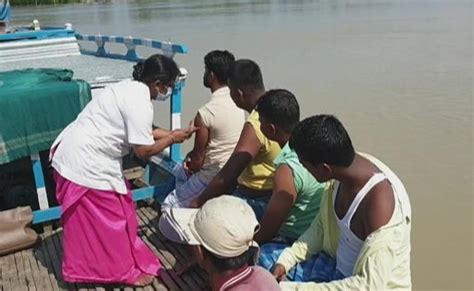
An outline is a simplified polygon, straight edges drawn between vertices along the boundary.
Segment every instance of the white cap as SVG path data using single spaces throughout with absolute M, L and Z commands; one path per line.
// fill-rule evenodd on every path
M 164 210 L 159 222 L 159 228 L 163 235 L 172 241 L 192 245 L 201 245 L 216 256 L 227 258 L 237 257 L 245 252 L 252 246 L 259 246 L 253 240 L 254 235 L 259 228 L 259 224 L 253 211 L 249 205 L 242 199 L 228 195 L 224 195 L 207 201 L 200 209 L 182 208 L 169 208 Z

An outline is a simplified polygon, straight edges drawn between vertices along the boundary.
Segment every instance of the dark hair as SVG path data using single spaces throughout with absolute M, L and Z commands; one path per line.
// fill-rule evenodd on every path
M 140 81 L 144 83 L 149 84 L 158 80 L 163 83 L 167 85 L 173 85 L 180 73 L 180 71 L 176 63 L 170 58 L 160 54 L 156 54 L 151 56 L 144 61 L 139 62 L 134 66 L 133 75 L 134 80 Z
M 228 258 L 222 258 L 215 255 L 209 251 L 207 249 L 203 248 L 204 250 L 207 254 L 215 268 L 222 272 L 225 271 L 234 270 L 239 268 L 243 266 L 250 261 L 251 256 L 253 256 L 254 252 L 250 249 L 246 251 L 242 254 L 236 257 Z
M 254 61 L 247 59 L 242 59 L 235 61 L 229 73 L 229 82 L 234 86 L 244 91 L 251 90 L 264 90 L 264 86 L 262 74 L 260 69 L 258 65 Z
M 234 55 L 227 51 L 228 50 L 223 51 L 219 50 L 215 50 L 210 52 L 204 57 L 204 61 L 205 65 L 208 70 L 213 72 L 217 79 L 221 84 L 227 84 L 228 79 L 229 75 L 229 71 L 231 68 L 235 60 Z
M 288 133 L 291 133 L 298 123 L 300 116 L 299 106 L 295 96 L 287 90 L 283 89 L 275 89 L 267 92 L 258 100 L 256 110 L 262 116 L 269 122 L 279 127 Z
M 350 137 L 342 124 L 335 116 L 329 115 L 315 115 L 304 120 L 297 125 L 293 132 L 289 142 L 290 147 L 298 154 L 299 158 L 315 166 L 322 163 L 343 167 L 347 167 L 351 165 L 355 156 L 355 152 Z

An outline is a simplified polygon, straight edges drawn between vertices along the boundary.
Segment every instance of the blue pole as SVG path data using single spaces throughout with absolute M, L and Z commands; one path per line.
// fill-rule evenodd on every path
M 46 190 L 45 185 L 44 175 L 43 172 L 40 158 L 39 153 L 35 153 L 30 155 L 36 188 L 38 201 L 41 210 L 47 209 L 49 208 L 49 204 Z
M 9 22 L 11 18 L 11 12 L 10 7 L 9 0 L 4 0 L 3 4 L 0 4 L 0 22 Z
M 176 85 L 174 89 L 171 97 L 170 120 L 172 130 L 176 129 L 181 128 L 181 115 L 182 93 L 182 88 L 184 87 L 185 81 L 181 79 Z M 170 155 L 172 160 L 178 163 L 182 162 L 181 144 L 173 144 L 171 147 L 171 151 Z

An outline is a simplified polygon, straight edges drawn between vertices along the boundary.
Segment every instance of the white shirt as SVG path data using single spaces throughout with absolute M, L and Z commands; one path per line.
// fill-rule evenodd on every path
M 114 191 L 123 194 L 127 194 L 127 189 L 123 175 L 122 166 L 122 157 L 128 153 L 131 145 L 152 145 L 154 141 L 152 130 L 153 114 L 153 109 L 148 86 L 143 83 L 136 81 L 126 80 L 107 87 L 96 97 L 91 101 L 71 124 L 63 130 L 53 144 L 52 149 L 56 148 L 52 161 L 53 168 L 62 176 L 79 185 L 94 189 Z
M 231 98 L 229 87 L 223 87 L 213 92 L 210 101 L 198 110 L 204 125 L 209 129 L 209 141 L 205 153 L 205 161 L 200 171 L 196 173 L 200 179 L 208 183 L 218 173 L 228 160 L 234 149 L 239 139 L 245 120 L 245 112 L 237 107 Z

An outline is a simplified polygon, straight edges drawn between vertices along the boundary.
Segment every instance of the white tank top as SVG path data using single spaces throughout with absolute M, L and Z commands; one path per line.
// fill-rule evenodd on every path
M 344 277 L 348 277 L 352 275 L 354 266 L 363 245 L 364 241 L 360 240 L 352 231 L 350 228 L 351 220 L 359 205 L 371 189 L 377 184 L 386 179 L 386 176 L 382 173 L 375 173 L 368 181 L 357 194 L 344 217 L 340 220 L 336 213 L 336 219 L 341 233 L 338 246 L 336 258 L 336 267 L 338 271 L 342 273 Z M 334 212 L 335 210 L 335 203 L 340 184 L 338 182 L 335 188 L 334 186 L 333 198 Z

